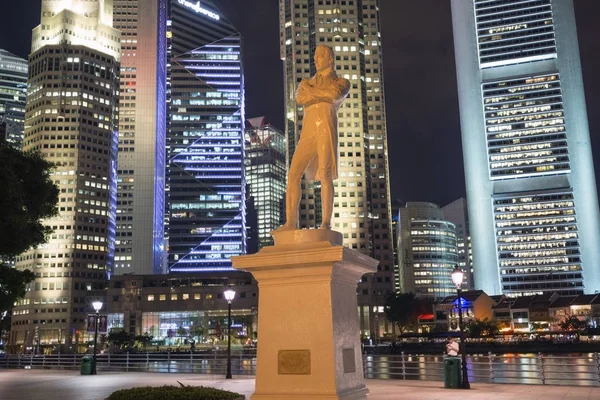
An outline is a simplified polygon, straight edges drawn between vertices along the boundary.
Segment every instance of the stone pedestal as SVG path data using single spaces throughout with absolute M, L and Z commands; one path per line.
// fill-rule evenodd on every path
M 364 382 L 359 329 L 356 291 L 358 282 L 363 274 L 376 271 L 377 261 L 356 251 L 342 247 L 342 234 L 328 230 L 295 230 L 274 233 L 275 245 L 264 248 L 257 254 L 236 257 L 232 258 L 234 268 L 251 272 L 259 284 L 258 337 L 256 383 L 252 400 L 351 399 L 366 399 L 368 391 Z

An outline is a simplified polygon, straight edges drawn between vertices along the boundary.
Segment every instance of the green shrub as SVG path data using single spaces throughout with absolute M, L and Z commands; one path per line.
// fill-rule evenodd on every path
M 170 386 L 164 386 L 160 387 L 141 387 L 119 390 L 112 393 L 106 400 L 198 400 L 237 400 L 244 399 L 244 395 L 228 391 L 208 387 L 180 386 L 182 387 Z

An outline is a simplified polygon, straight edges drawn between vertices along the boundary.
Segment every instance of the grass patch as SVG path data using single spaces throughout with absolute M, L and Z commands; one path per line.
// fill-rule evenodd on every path
M 106 400 L 243 400 L 244 396 L 238 393 L 208 387 L 198 386 L 186 386 L 179 384 L 182 386 L 143 387 L 140 387 L 128 389 L 124 389 L 113 392 Z

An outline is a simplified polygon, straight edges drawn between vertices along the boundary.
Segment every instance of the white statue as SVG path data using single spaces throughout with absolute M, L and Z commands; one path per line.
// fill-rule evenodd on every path
M 297 229 L 298 223 L 298 209 L 301 198 L 301 178 L 306 172 L 306 179 L 321 181 L 322 219 L 321 229 L 330 229 L 333 209 L 334 193 L 333 180 L 337 178 L 337 143 L 338 139 L 337 122 L 338 111 L 350 88 L 350 82 L 346 79 L 338 77 L 335 71 L 334 54 L 331 48 L 320 44 L 315 50 L 314 61 L 317 71 L 314 77 L 310 79 L 303 79 L 298 86 L 296 97 L 297 104 L 302 105 L 304 109 L 303 127 L 300 138 L 296 148 L 288 175 L 288 182 L 286 192 L 286 223 L 272 233 Z

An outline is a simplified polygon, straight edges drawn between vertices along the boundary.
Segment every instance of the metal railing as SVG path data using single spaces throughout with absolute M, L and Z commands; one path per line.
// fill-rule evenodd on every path
M 600 386 L 600 353 L 593 353 L 576 355 L 512 354 L 468 355 L 467 362 L 470 382 L 495 383 L 587 386 Z M 226 352 L 214 352 L 210 353 L 130 353 L 97 355 L 97 370 L 102 371 L 172 372 L 225 375 L 227 358 Z M 365 378 L 380 379 L 429 380 L 440 381 L 444 379 L 444 357 L 433 355 L 414 355 L 401 353 L 396 355 L 363 355 L 363 365 Z M 54 354 L 52 355 L 0 355 L 0 368 L 53 369 L 68 369 L 75 370 L 80 369 L 82 354 Z M 256 371 L 256 353 L 245 351 L 232 353 L 232 371 L 234 375 L 254 375 Z
M 467 355 L 467 362 L 469 381 L 485 383 L 536 384 L 582 386 L 600 386 L 600 353 L 594 353 L 576 355 L 512 354 L 502 354 L 498 355 L 490 353 L 483 355 Z M 382 379 L 429 380 L 444 380 L 444 357 L 432 355 L 412 355 L 402 353 L 398 355 L 367 355 L 363 357 L 365 378 Z
M 197 353 L 168 353 L 131 353 L 103 354 L 97 356 L 97 370 L 103 371 L 169 372 L 211 374 L 225 374 L 227 363 L 227 352 Z M 78 354 L 53 354 L 51 355 L 8 355 L 0 356 L 0 368 L 53 369 L 80 369 L 81 359 L 84 355 Z M 232 354 L 232 372 L 237 375 L 254 375 L 256 367 L 256 353 L 241 352 Z

